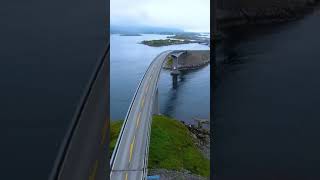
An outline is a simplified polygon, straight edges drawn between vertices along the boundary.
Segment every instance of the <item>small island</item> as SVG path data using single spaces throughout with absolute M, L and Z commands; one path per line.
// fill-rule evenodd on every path
M 158 47 L 171 45 L 184 44 L 193 43 L 193 41 L 188 40 L 184 40 L 168 39 L 160 39 L 158 40 L 145 40 L 141 42 L 142 44 L 154 47 Z
M 135 33 L 128 33 L 124 34 L 120 34 L 120 36 L 143 36 L 141 34 Z
M 201 36 L 201 34 L 199 33 L 193 33 L 190 32 L 186 33 L 178 33 L 170 35 L 166 37 L 168 39 L 150 40 L 145 40 L 140 43 L 142 44 L 154 47 L 166 46 L 171 45 L 175 45 L 193 43 L 197 43 L 205 45 L 209 45 L 210 38 Z
M 197 40 L 201 40 L 202 38 L 201 39 L 200 34 L 196 33 L 185 33 L 183 34 L 176 34 L 171 36 L 167 36 L 167 38 L 171 38 L 183 40 L 195 40 L 193 41 Z

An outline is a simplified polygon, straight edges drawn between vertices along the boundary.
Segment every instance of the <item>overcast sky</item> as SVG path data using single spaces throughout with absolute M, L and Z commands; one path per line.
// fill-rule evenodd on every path
M 210 32 L 210 0 L 111 0 L 110 3 L 111 8 L 110 9 L 110 20 L 112 25 L 144 25 L 161 27 L 178 28 L 182 29 L 186 31 L 205 32 Z

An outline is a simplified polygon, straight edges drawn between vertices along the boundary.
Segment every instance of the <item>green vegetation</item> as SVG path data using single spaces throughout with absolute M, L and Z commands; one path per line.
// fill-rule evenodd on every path
M 111 121 L 110 126 L 110 142 L 109 146 L 110 150 L 110 157 L 112 153 L 112 152 L 115 147 L 116 142 L 122 126 L 123 121 L 117 120 L 119 121 Z
M 160 168 L 172 170 L 180 170 L 185 169 L 191 171 L 192 173 L 207 177 L 208 177 L 210 173 L 209 168 L 209 160 L 205 158 L 196 146 L 194 142 L 194 138 L 190 134 L 189 130 L 180 122 L 174 119 L 164 116 L 154 116 L 152 126 L 150 144 L 149 155 L 149 159 L 148 164 L 150 169 L 158 169 Z M 111 139 L 110 148 L 113 149 L 115 145 L 117 138 L 117 134 L 120 132 L 122 121 L 112 121 L 111 124 Z
M 181 40 L 165 39 L 162 39 L 158 40 L 145 40 L 140 43 L 150 46 L 156 47 L 165 46 L 179 44 L 183 44 L 192 43 L 192 41 L 188 40 Z
M 167 38 L 181 39 L 186 40 L 194 40 L 198 39 L 198 36 L 193 35 L 189 35 L 181 34 L 180 35 L 168 36 Z
M 119 35 L 121 36 L 143 36 L 141 34 L 135 33 L 128 33 L 124 34 Z
M 204 157 L 195 145 L 194 140 L 189 131 L 182 123 L 174 119 L 164 116 L 154 116 L 152 126 L 149 154 L 149 168 L 155 169 L 160 168 L 176 170 L 187 169 L 193 173 L 208 177 L 210 173 L 209 170 L 209 160 Z
M 186 40 L 201 40 L 200 34 L 198 33 L 178 33 L 172 36 L 167 36 L 167 38 L 179 39 Z
M 173 62 L 173 58 L 170 56 L 168 56 L 166 63 L 167 66 L 170 67 L 172 66 Z

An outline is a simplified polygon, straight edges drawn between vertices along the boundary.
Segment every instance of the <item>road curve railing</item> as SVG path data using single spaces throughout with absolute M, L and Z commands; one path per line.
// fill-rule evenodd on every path
M 145 78 L 145 77 L 147 73 L 150 69 L 151 68 L 153 63 L 155 63 L 155 60 L 153 60 L 148 67 L 140 81 L 132 99 L 127 112 L 122 126 L 120 132 L 114 149 L 110 160 L 110 167 L 113 167 L 114 161 L 118 151 L 120 141 L 121 141 L 124 129 L 126 126 L 128 118 L 133 106 L 133 104 L 136 99 L 137 94 L 140 88 L 141 88 L 141 84 Z M 169 51 L 165 51 L 157 55 L 154 59 L 156 59 L 163 53 L 167 52 Z
M 149 147 L 150 143 L 148 142 L 150 141 L 151 123 L 150 123 L 148 128 L 147 135 L 147 142 L 146 146 L 147 144 L 145 155 L 143 169 L 143 178 L 147 179 L 146 178 L 148 174 L 147 167 L 148 167 L 148 163 Z M 157 80 L 156 84 L 158 84 L 160 74 L 160 70 L 159 73 L 157 75 Z M 160 68 L 162 68 L 165 62 L 165 58 L 166 59 L 165 57 Z M 175 52 L 176 51 L 171 51 L 167 56 Z M 157 90 L 153 91 L 153 97 L 156 92 L 156 91 Z M 154 100 L 151 106 L 152 108 L 154 105 Z M 162 52 L 165 53 L 169 51 L 164 51 L 166 52 Z
M 131 113 L 134 113 L 132 109 L 137 100 L 137 94 L 140 93 L 141 88 L 142 84 L 144 81 L 151 68 L 153 72 L 154 70 L 153 65 L 157 67 L 157 74 L 154 75 L 158 76 L 152 81 L 156 84 L 155 85 L 153 90 L 149 92 L 151 97 L 155 97 L 157 92 L 157 86 L 161 72 L 162 66 L 163 68 L 165 61 L 166 63 L 166 57 L 171 54 L 174 54 L 178 56 L 182 54 L 183 54 L 183 50 L 169 50 L 161 53 L 155 57 L 148 67 L 140 81 L 132 99 L 127 112 L 117 140 L 115 147 L 111 156 L 110 162 L 111 172 L 116 171 L 114 172 L 125 171 L 129 171 L 131 170 L 124 169 L 120 169 L 114 168 L 116 159 L 118 159 L 117 157 L 122 155 L 118 153 L 120 151 L 119 148 L 124 136 L 124 131 L 128 131 L 125 129 L 129 128 L 127 124 L 128 124 L 128 120 Z M 146 179 L 148 172 L 147 166 L 148 168 L 148 163 L 149 145 L 151 129 L 151 123 L 147 123 L 146 134 L 146 142 L 144 150 L 146 152 L 141 152 L 144 154 L 142 163 L 142 169 L 138 170 L 142 172 L 142 179 Z M 150 107 L 153 107 L 155 102 L 154 103 L 154 100 L 150 102 Z M 150 108 L 149 112 L 150 111 L 153 111 L 152 108 Z M 154 63 L 156 63 L 159 65 L 154 65 Z

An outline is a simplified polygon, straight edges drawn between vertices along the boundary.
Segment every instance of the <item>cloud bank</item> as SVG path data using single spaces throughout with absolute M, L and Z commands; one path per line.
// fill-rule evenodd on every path
M 110 0 L 110 17 L 111 25 L 152 26 L 163 27 L 178 28 L 187 31 L 206 32 L 210 32 L 210 0 Z

